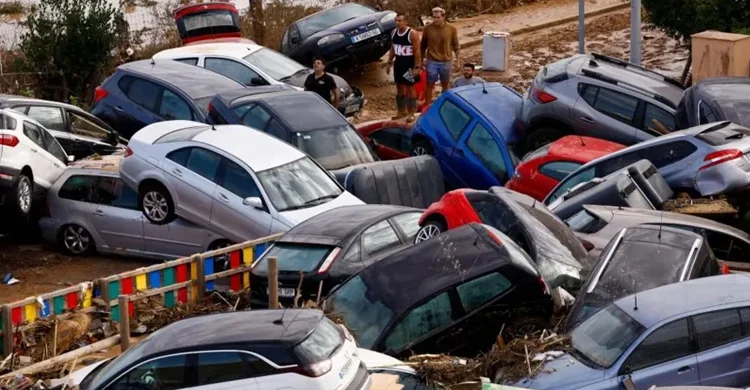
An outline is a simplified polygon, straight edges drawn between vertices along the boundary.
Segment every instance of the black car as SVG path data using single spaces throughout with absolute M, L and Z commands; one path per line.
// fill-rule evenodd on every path
M 374 162 L 377 158 L 368 144 L 345 117 L 321 97 L 313 92 L 288 90 L 265 93 L 258 93 L 251 90 L 231 91 L 217 94 L 211 101 L 209 111 L 212 122 L 218 124 L 240 124 L 261 130 L 293 145 L 309 155 L 325 168 L 335 174 L 341 183 L 344 175 L 336 175 L 336 171 L 360 164 Z
M 18 96 L 0 94 L 0 108 L 9 108 L 27 115 L 41 124 L 56 138 L 68 155 L 73 155 L 78 160 L 93 154 L 108 155 L 124 149 L 123 143 L 128 142 L 119 136 L 117 132 L 106 123 L 91 114 L 76 106 L 58 102 L 29 98 Z
M 603 307 L 623 297 L 665 285 L 703 277 L 718 275 L 722 273 L 722 268 L 709 246 L 705 235 L 674 227 L 655 225 L 641 225 L 622 229 L 608 244 L 600 255 L 595 267 L 579 293 L 566 321 L 567 328 L 572 329 Z
M 678 129 L 685 129 L 699 125 L 722 121 L 729 121 L 744 126 L 750 126 L 750 103 L 747 98 L 750 94 L 750 78 L 744 77 L 718 77 L 703 80 L 687 89 L 684 93 L 683 97 L 678 106 L 675 116 L 676 125 Z
M 140 60 L 120 65 L 113 74 L 106 79 L 102 85 L 96 88 L 93 107 L 91 113 L 117 130 L 120 135 L 128 139 L 140 129 L 152 123 L 168 120 L 188 120 L 200 122 L 208 122 L 208 103 L 218 93 L 232 90 L 249 88 L 236 81 L 213 71 L 171 60 Z
M 473 223 L 449 231 L 435 238 L 409 247 L 369 266 L 333 290 L 323 303 L 324 310 L 340 317 L 357 338 L 360 347 L 399 357 L 412 353 L 441 353 L 457 356 L 473 356 L 490 348 L 496 341 L 502 327 L 516 325 L 530 317 L 545 320 L 551 315 L 552 304 L 548 289 L 529 256 L 509 238 L 501 233 L 493 233 L 484 225 Z
M 268 257 L 277 257 L 279 273 L 279 299 L 283 306 L 288 307 L 293 303 L 302 272 L 301 303 L 309 299 L 317 299 L 319 285 L 322 281 L 322 298 L 334 287 L 362 269 L 413 243 L 422 210 L 407 207 L 384 205 L 341 206 L 317 215 L 295 226 L 275 242 L 254 265 L 251 275 L 252 297 L 254 303 L 262 306 L 268 304 L 267 286 Z
M 344 65 L 363 65 L 378 60 L 390 50 L 392 31 L 396 28 L 395 19 L 396 13 L 391 11 L 377 11 L 369 7 L 355 3 L 347 3 L 315 13 L 299 20 L 288 27 L 282 38 L 280 52 L 310 67 L 315 56 L 323 57 L 326 61 L 329 70 Z

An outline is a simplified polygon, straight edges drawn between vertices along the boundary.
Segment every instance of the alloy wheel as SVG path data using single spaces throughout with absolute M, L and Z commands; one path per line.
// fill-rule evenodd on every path
M 162 221 L 167 217 L 168 213 L 168 206 L 167 201 L 163 195 L 159 192 L 153 190 L 146 193 L 143 200 L 143 206 L 144 210 L 149 217 L 154 221 L 158 222 Z
M 91 243 L 91 236 L 83 227 L 71 225 L 67 227 L 63 233 L 63 243 L 66 249 L 75 254 L 82 254 L 88 251 Z
M 29 213 L 31 205 L 31 188 L 29 183 L 27 180 L 23 180 L 19 183 L 18 192 L 18 204 L 21 211 L 25 214 Z
M 430 239 L 440 234 L 441 230 L 435 225 L 431 224 L 427 224 L 427 225 L 423 227 L 418 231 L 417 236 L 414 243 L 419 243 Z

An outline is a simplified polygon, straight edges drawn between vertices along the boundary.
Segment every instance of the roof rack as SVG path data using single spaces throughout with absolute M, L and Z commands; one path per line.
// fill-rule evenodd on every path
M 592 57 L 597 60 L 603 61 L 619 65 L 627 68 L 631 68 L 639 70 L 644 73 L 648 76 L 657 76 L 659 80 L 664 81 L 674 86 L 676 86 L 682 89 L 685 89 L 685 86 L 679 81 L 647 68 L 640 66 L 618 59 L 607 56 L 597 53 L 591 53 Z
M 589 69 L 582 69 L 581 72 L 587 76 L 601 81 L 627 88 L 639 93 L 646 95 L 663 104 L 675 109 L 677 108 L 675 104 L 661 95 L 658 95 L 639 86 L 607 76 Z

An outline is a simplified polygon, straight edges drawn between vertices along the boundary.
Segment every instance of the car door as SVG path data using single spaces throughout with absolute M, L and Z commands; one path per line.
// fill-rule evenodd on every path
M 645 132 L 657 136 L 674 131 L 676 127 L 674 115 L 659 107 L 653 104 L 644 102 L 645 107 L 644 112 L 643 123 L 641 129 Z
M 630 375 L 637 389 L 646 389 L 652 386 L 699 385 L 700 381 L 697 358 L 692 333 L 687 318 L 682 318 L 659 327 L 645 337 L 626 359 L 620 369 L 621 380 Z
M 699 350 L 697 356 L 701 385 L 708 386 L 734 387 L 739 388 L 747 385 L 750 381 L 750 362 L 748 358 L 750 354 L 750 333 L 746 333 L 749 329 L 743 330 L 743 319 L 741 319 L 741 311 L 745 320 L 750 321 L 750 308 L 744 308 L 740 310 L 733 308 L 731 309 L 717 310 L 692 316 L 692 321 Z
M 268 82 L 255 71 L 246 65 L 236 60 L 227 58 L 223 58 L 212 56 L 207 56 L 204 60 L 204 67 L 207 69 L 223 75 L 237 81 L 242 84 L 248 86 L 256 86 L 268 84 Z
M 91 217 L 92 224 L 104 242 L 100 243 L 114 250 L 123 251 L 142 252 L 144 248 L 144 241 L 143 218 L 142 212 L 138 210 L 137 193 L 122 183 L 121 179 L 116 177 L 102 176 L 97 181 Z
M 211 207 L 216 186 L 215 182 L 222 156 L 206 148 L 196 147 L 186 147 L 170 152 L 162 162 L 163 171 L 167 174 L 170 185 L 174 192 L 176 214 L 199 225 L 206 227 L 210 226 L 211 216 Z
M 228 237 L 244 240 L 264 237 L 270 235 L 273 218 L 254 178 L 247 169 L 226 157 L 222 157 L 222 162 L 217 176 L 216 185 L 213 195 L 211 210 L 211 228 Z M 259 209 L 245 203 L 246 198 L 259 198 L 263 204 L 263 209 Z
M 241 124 L 266 133 L 284 141 L 289 142 L 288 132 L 286 130 L 275 117 L 270 110 L 258 103 L 250 103 L 233 108 L 233 111 L 240 120 Z
M 116 150 L 116 145 L 121 141 L 116 132 L 108 128 L 94 117 L 88 114 L 67 109 L 68 129 L 70 133 L 81 145 L 79 154 L 73 154 L 79 159 L 95 153 L 105 155 L 110 154 Z
M 31 142 L 30 144 L 24 143 L 20 143 L 19 146 L 26 147 L 28 148 L 30 158 L 27 159 L 27 163 L 31 168 L 35 184 L 41 185 L 44 188 L 49 188 L 51 185 L 50 177 L 47 173 L 49 168 L 49 164 L 45 158 L 41 157 L 39 153 L 43 150 L 43 138 L 42 134 L 43 130 L 37 126 L 27 121 L 23 121 L 22 126 L 23 133 Z
M 273 369 L 259 359 L 251 355 L 228 351 L 212 351 L 195 354 L 196 366 L 197 389 L 214 390 L 261 390 L 255 377 L 271 373 Z
M 689 172 L 696 172 L 700 168 L 695 165 L 699 162 L 695 158 L 691 166 L 685 159 L 697 151 L 698 148 L 690 142 L 685 140 L 674 140 L 676 141 L 666 142 L 644 148 L 639 151 L 640 158 L 649 160 L 658 169 L 660 173 L 672 188 L 693 188 L 694 177 L 685 173 Z
M 128 104 L 116 105 L 113 108 L 116 113 L 118 128 L 120 132 L 129 136 L 136 133 L 139 130 L 149 124 L 164 120 L 158 114 L 158 105 L 162 95 L 163 88 L 157 84 L 139 77 L 127 75 L 122 77 L 118 82 L 118 87 L 122 92 Z
M 132 389 L 145 390 L 150 390 L 179 389 L 193 387 L 194 381 L 190 380 L 194 368 L 189 366 L 188 359 L 189 355 L 183 354 L 170 355 L 144 361 L 129 369 L 126 373 L 122 375 L 106 387 L 107 390 L 128 390 Z
M 203 118 L 196 115 L 185 100 L 175 92 L 164 88 L 159 102 L 158 115 L 165 120 L 185 120 L 202 121 Z
M 46 182 L 45 188 L 49 188 L 60 176 L 66 168 L 67 160 L 67 156 L 60 145 L 54 137 L 43 128 L 41 128 L 31 123 L 24 121 L 24 126 L 28 125 L 37 128 L 41 136 L 42 144 L 38 151 L 38 159 L 44 170 L 34 173 L 35 177 L 38 177 Z
M 410 132 L 408 129 L 396 127 L 385 127 L 370 133 L 368 137 L 375 141 L 375 146 L 378 156 L 383 160 L 392 160 L 405 158 L 409 156 L 410 146 Z
M 452 163 L 457 173 L 467 187 L 484 190 L 496 185 L 501 185 L 505 183 L 512 173 L 512 166 L 507 155 L 507 151 L 499 138 L 481 121 L 477 120 L 470 127 L 472 131 L 463 133 L 456 147 L 452 157 Z
M 580 95 L 573 108 L 573 118 L 574 128 L 578 129 L 579 134 L 605 138 L 609 140 L 627 145 L 631 145 L 653 137 L 640 130 L 641 123 L 636 123 L 636 115 L 641 101 L 637 98 L 608 88 L 581 83 L 578 89 Z

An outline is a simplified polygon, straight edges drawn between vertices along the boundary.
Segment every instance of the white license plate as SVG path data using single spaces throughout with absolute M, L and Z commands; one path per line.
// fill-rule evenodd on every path
M 353 113 L 358 111 L 360 108 L 361 107 L 357 104 L 358 105 L 351 105 L 347 107 L 346 106 L 345 113 L 348 114 Z
M 280 288 L 279 287 L 278 292 L 279 297 L 288 297 L 292 298 L 296 296 L 296 292 L 294 288 Z M 267 288 L 267 294 L 271 295 L 270 294 L 269 290 Z
M 352 37 L 352 41 L 353 43 L 357 43 L 362 41 L 376 36 L 381 34 L 381 32 L 379 28 L 374 29 L 366 32 Z
M 346 376 L 352 365 L 353 361 L 354 360 L 350 358 L 345 364 L 340 371 L 339 374 L 340 379 L 342 379 Z

